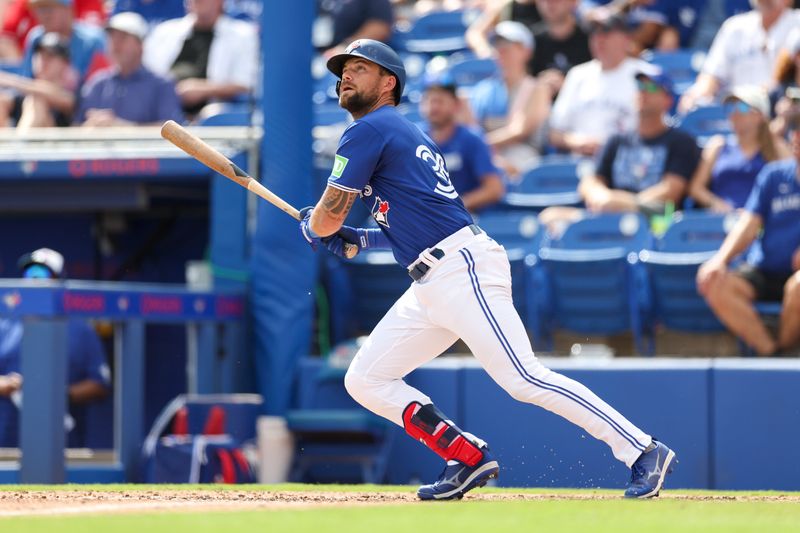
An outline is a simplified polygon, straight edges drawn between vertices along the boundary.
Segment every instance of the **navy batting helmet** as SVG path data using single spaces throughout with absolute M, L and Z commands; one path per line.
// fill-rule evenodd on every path
M 370 39 L 359 39 L 349 44 L 344 53 L 333 56 L 327 61 L 327 68 L 341 80 L 344 64 L 350 57 L 359 57 L 370 61 L 384 68 L 394 75 L 397 81 L 394 94 L 396 103 L 400 102 L 405 83 L 406 75 L 404 65 L 397 53 L 390 47 L 382 42 Z M 339 91 L 339 83 L 337 83 L 337 95 Z

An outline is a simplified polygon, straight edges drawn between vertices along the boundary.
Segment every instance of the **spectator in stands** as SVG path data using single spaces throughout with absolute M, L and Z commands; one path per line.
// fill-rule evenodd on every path
M 112 66 L 95 74 L 84 87 L 75 120 L 76 124 L 92 127 L 100 127 L 134 125 L 159 125 L 167 120 L 184 121 L 183 113 L 172 81 L 154 74 L 142 65 L 143 43 L 148 31 L 147 22 L 138 13 L 129 12 L 113 15 L 108 22 L 109 50 Z
M 152 26 L 167 20 L 180 18 L 186 15 L 185 3 L 184 0 L 114 0 L 113 4 L 112 15 L 125 12 L 134 12 L 139 14 Z
M 761 356 L 773 355 L 792 348 L 800 339 L 800 182 L 798 168 L 800 161 L 800 122 L 796 118 L 789 125 L 793 158 L 768 164 L 760 172 L 742 214 L 716 254 L 699 268 L 697 275 L 698 290 L 723 324 Z M 779 333 L 777 339 L 772 337 L 754 306 L 755 301 L 782 301 Z M 737 267 L 729 268 L 733 260 L 749 248 L 746 261 Z
M 490 41 L 495 27 L 499 23 L 503 21 L 512 21 L 521 23 L 530 29 L 542 19 L 534 0 L 489 0 L 481 14 L 469 27 L 466 33 L 466 39 L 468 44 L 479 58 L 489 58 L 493 56 L 494 50 Z
M 2 20 L 2 29 L 0 29 L 0 59 L 8 61 L 18 61 L 22 58 L 22 54 L 28 34 L 39 23 L 30 8 L 28 0 L 10 0 L 4 10 L 0 7 L 0 13 L 3 13 Z M 91 25 L 101 25 L 105 19 L 105 12 L 102 0 L 75 0 L 73 10 L 76 19 Z
M 675 98 L 671 79 L 656 67 L 645 65 L 646 69 L 637 73 L 638 94 L 637 103 L 639 120 L 638 131 L 614 134 L 602 148 L 594 174 L 582 176 L 578 189 L 589 212 L 641 212 L 648 216 L 663 214 L 668 203 L 680 207 L 690 178 L 695 171 L 700 155 L 695 140 L 685 132 L 672 128 L 666 118 Z M 549 207 L 540 214 L 540 220 L 554 233 L 559 233 L 565 224 L 583 217 L 583 210 L 569 207 Z
M 549 87 L 554 98 L 560 90 L 566 74 L 573 66 L 592 60 L 589 48 L 588 34 L 579 26 L 575 13 L 577 0 L 536 0 L 536 5 L 543 20 L 532 27 L 536 46 L 535 53 L 528 65 L 528 71 Z
M 787 118 L 791 115 L 796 115 L 800 110 L 800 28 L 796 28 L 788 35 L 786 45 L 777 57 L 774 78 L 774 87 L 770 92 L 770 99 L 772 106 L 774 118 L 771 125 L 772 132 L 785 139 Z
M 349 43 L 361 38 L 365 38 L 388 42 L 392 35 L 392 26 L 394 17 L 390 0 L 317 0 L 318 12 L 313 31 L 312 38 L 314 45 L 328 57 L 343 52 Z
M 788 8 L 785 0 L 754 0 L 755 9 L 749 12 L 734 16 L 726 20 L 715 37 L 702 69 L 695 82 L 683 95 L 678 106 L 678 112 L 685 113 L 699 105 L 705 105 L 712 102 L 720 92 L 739 85 L 748 84 L 761 85 L 767 87 L 770 83 L 778 52 L 784 44 L 791 29 L 800 25 L 800 12 Z
M 26 43 L 22 67 L 22 74 L 28 77 L 33 77 L 33 54 L 37 47 L 38 42 L 45 33 L 58 33 L 69 45 L 71 63 L 78 73 L 80 86 L 92 74 L 108 65 L 108 61 L 105 55 L 105 37 L 100 29 L 74 20 L 72 0 L 27 0 L 40 25 L 31 30 Z
M 613 134 L 633 131 L 636 126 L 636 84 L 635 75 L 642 61 L 628 57 L 627 51 L 630 44 L 627 22 L 623 17 L 612 17 L 599 22 L 593 22 L 590 27 L 590 48 L 594 59 L 572 68 L 568 73 L 553 107 L 550 123 L 550 143 L 559 150 L 582 156 L 593 156 L 606 140 Z
M 421 109 L 428 123 L 425 131 L 438 146 L 444 157 L 451 182 L 468 210 L 476 212 L 496 204 L 503 197 L 505 190 L 503 182 L 498 171 L 493 165 L 489 148 L 480 136 L 466 127 L 456 122 L 461 102 L 458 97 L 455 83 L 443 76 L 430 82 L 427 86 L 422 99 Z
M 166 21 L 156 26 L 145 41 L 143 62 L 145 66 L 155 74 L 175 79 L 178 95 L 187 114 L 195 115 L 208 103 L 214 101 L 229 101 L 249 95 L 255 86 L 259 60 L 259 42 L 255 25 L 245 21 L 235 20 L 223 14 L 223 0 L 188 0 L 187 6 L 189 12 L 185 17 Z
M 788 149 L 774 139 L 769 127 L 769 102 L 766 90 L 758 86 L 737 86 L 723 101 L 735 134 L 734 140 L 721 135 L 710 138 L 704 148 L 700 163 L 690 185 L 690 195 L 699 206 L 723 213 L 743 208 L 758 175 L 765 163 L 790 156 Z
M 83 447 L 86 422 L 86 404 L 104 399 L 108 394 L 111 381 L 107 360 L 101 344 L 93 328 L 84 320 L 69 320 L 67 324 L 68 359 L 67 380 L 68 408 L 75 428 L 69 431 L 67 440 L 70 447 Z M 23 333 L 23 323 L 15 319 L 0 319 L 0 447 L 18 447 L 19 407 L 23 404 L 20 352 Z M 64 258 L 59 252 L 46 248 L 41 248 L 20 258 L 19 264 L 23 278 L 60 278 L 63 274 Z
M 78 74 L 71 65 L 69 45 L 58 33 L 48 33 L 38 40 L 32 57 L 33 79 L 0 71 L 0 87 L 11 89 L 17 93 L 0 93 L 0 126 L 10 126 L 12 119 L 19 130 L 40 127 L 69 126 L 75 105 Z
M 495 26 L 493 42 L 500 71 L 499 75 L 481 81 L 475 85 L 470 95 L 471 115 L 467 122 L 479 125 L 486 133 L 486 140 L 495 153 L 497 166 L 501 167 L 512 177 L 538 160 L 539 152 L 535 135 L 546 122 L 550 109 L 550 91 L 526 72 L 526 65 L 534 47 L 533 34 L 520 22 L 504 21 Z

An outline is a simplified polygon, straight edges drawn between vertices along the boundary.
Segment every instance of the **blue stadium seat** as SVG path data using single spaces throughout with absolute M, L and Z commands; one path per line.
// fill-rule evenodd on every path
M 655 241 L 653 248 L 640 251 L 639 258 L 646 272 L 646 281 L 639 286 L 639 298 L 643 312 L 651 325 L 660 324 L 672 330 L 687 332 L 717 332 L 725 329 L 696 290 L 696 276 L 699 266 L 713 255 L 723 241 L 734 221 L 734 217 L 704 212 L 695 212 L 688 216 L 677 213 L 672 223 L 663 236 Z
M 489 211 L 478 216 L 476 222 L 490 236 L 508 250 L 519 249 L 527 253 L 538 253 L 543 231 L 535 214 L 518 211 L 513 212 L 495 211 Z
M 349 285 L 348 291 L 353 297 L 352 308 L 348 314 L 354 319 L 356 332 L 361 334 L 370 332 L 394 303 L 408 288 L 412 281 L 403 267 L 396 263 L 393 254 L 389 251 L 367 251 L 361 253 L 351 260 L 343 261 Z
M 683 49 L 662 52 L 649 50 L 642 54 L 642 58 L 651 63 L 658 66 L 669 75 L 673 82 L 677 94 L 680 95 L 694 82 L 696 77 L 700 70 L 705 59 L 706 54 L 703 50 Z
M 469 58 L 458 61 L 452 62 L 448 65 L 447 70 L 453 81 L 459 89 L 472 87 L 480 81 L 495 75 L 499 72 L 498 66 L 493 59 Z
M 408 52 L 434 54 L 452 52 L 468 48 L 465 37 L 466 29 L 479 12 L 472 10 L 458 10 L 433 12 L 422 16 L 412 23 L 411 27 L 406 31 L 399 29 L 395 33 L 392 43 L 400 49 Z
M 335 102 L 329 102 L 327 103 L 317 104 L 313 106 L 313 126 L 330 126 L 332 125 L 346 123 L 349 121 L 350 117 L 349 113 Z
M 253 105 L 249 103 L 222 103 L 216 108 L 213 114 L 203 116 L 197 125 L 206 126 L 246 126 L 251 125 Z
M 720 134 L 724 135 L 728 135 L 732 134 L 732 128 L 722 105 L 711 105 L 696 108 L 686 114 L 680 121 L 679 128 L 685 131 L 694 137 L 699 145 L 703 147 L 710 137 Z
M 577 189 L 580 178 L 580 163 L 575 159 L 556 158 L 546 159 L 523 173 L 520 179 L 519 183 L 510 185 L 503 202 L 507 206 L 513 209 L 519 209 L 539 211 L 547 207 L 556 205 L 567 206 L 576 206 L 583 203 Z
M 638 353 L 653 354 L 652 339 L 645 338 L 635 290 L 637 262 L 636 253 L 651 240 L 646 220 L 639 214 L 615 214 L 591 216 L 571 224 L 559 238 L 546 238 L 539 252 L 538 261 L 528 266 L 528 273 L 530 282 L 528 296 L 529 322 L 537 347 L 552 350 L 553 344 L 552 335 L 555 330 L 564 329 L 577 333 L 593 335 L 611 335 L 632 331 Z

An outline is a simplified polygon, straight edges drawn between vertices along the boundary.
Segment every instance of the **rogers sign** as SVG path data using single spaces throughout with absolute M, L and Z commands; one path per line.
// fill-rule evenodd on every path
M 177 315 L 183 313 L 183 303 L 181 297 L 163 296 L 157 296 L 143 295 L 140 301 L 141 313 L 145 315 L 152 314 L 158 314 Z
M 106 308 L 106 301 L 104 296 L 93 294 L 80 294 L 66 292 L 63 298 L 63 306 L 65 311 L 88 312 L 104 312 Z
M 74 178 L 81 178 L 87 176 L 116 176 L 157 175 L 160 169 L 160 164 L 158 159 L 102 159 L 98 160 L 72 160 L 68 162 L 68 174 Z

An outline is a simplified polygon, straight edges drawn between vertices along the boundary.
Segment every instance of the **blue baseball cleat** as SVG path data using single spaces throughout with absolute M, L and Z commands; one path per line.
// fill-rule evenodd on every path
M 631 481 L 624 495 L 628 498 L 648 498 L 658 496 L 666 475 L 672 472 L 671 464 L 675 458 L 675 453 L 664 444 L 653 439 L 654 448 L 643 453 L 632 466 L 632 472 Z
M 483 457 L 473 468 L 453 460 L 448 463 L 437 481 L 430 485 L 424 485 L 419 488 L 417 494 L 421 500 L 440 500 L 461 499 L 465 493 L 475 488 L 484 486 L 491 478 L 497 478 L 499 470 L 498 462 L 491 455 L 487 447 L 482 447 Z

